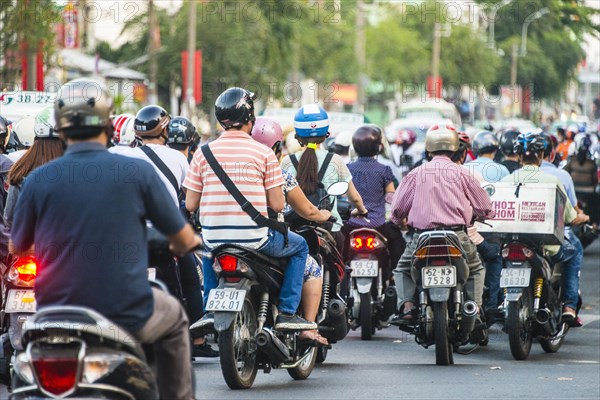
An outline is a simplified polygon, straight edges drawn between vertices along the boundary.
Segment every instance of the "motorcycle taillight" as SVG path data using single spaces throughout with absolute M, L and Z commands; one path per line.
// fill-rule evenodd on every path
M 19 276 L 19 279 L 25 282 L 30 282 L 36 278 L 37 272 L 37 263 L 35 257 L 31 256 L 17 258 L 13 265 Z
M 350 242 L 351 247 L 355 250 L 365 251 L 369 251 L 374 250 L 381 247 L 381 242 L 373 235 L 364 235 L 358 236 L 351 237 Z
M 75 387 L 77 379 L 78 359 L 75 357 L 39 357 L 32 360 L 33 365 L 37 379 L 41 387 L 46 391 L 54 395 L 60 395 L 65 393 Z
M 534 257 L 535 253 L 530 249 L 522 244 L 521 243 L 513 242 L 507 246 L 502 249 L 502 257 L 511 261 L 526 261 Z
M 233 272 L 237 270 L 238 261 L 236 257 L 229 255 L 222 255 L 217 258 L 217 259 L 223 271 L 229 272 Z

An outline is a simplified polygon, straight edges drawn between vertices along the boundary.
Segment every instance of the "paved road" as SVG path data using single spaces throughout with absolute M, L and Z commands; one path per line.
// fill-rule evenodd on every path
M 260 372 L 252 389 L 244 391 L 230 391 L 224 383 L 218 363 L 196 363 L 194 368 L 198 385 L 197 399 L 374 399 L 479 399 L 483 398 L 494 399 L 599 399 L 600 393 L 600 242 L 596 242 L 586 253 L 582 270 L 582 290 L 586 306 L 582 314 L 586 326 L 570 331 L 562 348 L 555 354 L 545 354 L 539 345 L 534 345 L 528 361 L 515 361 L 511 356 L 506 335 L 497 328 L 492 328 L 489 345 L 468 356 L 455 355 L 456 366 L 436 367 L 434 349 L 424 349 L 416 344 L 413 338 L 393 328 L 379 331 L 371 342 L 361 342 L 358 332 L 353 332 L 330 352 L 325 363 L 317 366 L 307 381 L 293 381 L 284 370 L 275 370 L 268 374 Z M 6 398 L 6 391 L 0 390 L 0 398 Z

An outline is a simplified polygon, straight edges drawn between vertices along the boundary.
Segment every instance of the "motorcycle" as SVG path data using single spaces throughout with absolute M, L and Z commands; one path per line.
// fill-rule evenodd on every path
M 502 255 L 504 262 L 500 283 L 500 287 L 504 289 L 506 294 L 504 306 L 505 312 L 505 327 L 508 333 L 511 352 L 514 358 L 518 360 L 523 360 L 527 358 L 531 349 L 533 338 L 537 338 L 544 351 L 552 354 L 559 350 L 569 329 L 568 325 L 562 321 L 561 284 L 561 268 L 560 264 L 552 268 L 543 254 L 543 246 L 527 240 L 526 235 L 513 236 L 504 240 L 502 248 Z
M 391 314 L 395 313 L 397 298 L 395 286 L 389 286 L 388 281 L 384 276 L 384 265 L 389 262 L 389 252 L 387 246 L 387 239 L 376 230 L 367 228 L 353 229 L 349 234 L 349 260 L 351 271 L 352 287 L 352 318 L 354 327 L 361 326 L 361 340 L 371 340 L 376 329 L 390 326 L 386 322 Z
M 0 383 L 10 385 L 13 356 L 15 349 L 21 348 L 21 334 L 25 321 L 35 313 L 36 309 L 34 286 L 37 269 L 37 263 L 34 256 L 17 257 L 10 255 L 7 260 L 7 266 L 3 262 L 0 266 L 2 285 L 0 316 Z
M 44 396 L 51 398 L 75 397 L 80 398 L 145 399 L 159 399 L 153 346 L 140 344 L 134 337 L 94 310 L 85 307 L 73 306 L 55 306 L 42 308 L 24 322 L 21 332 L 14 332 L 19 344 L 12 358 L 13 371 L 11 371 L 12 385 L 11 399 L 16 400 Z M 168 242 L 165 241 L 151 250 L 150 258 L 156 257 L 156 250 L 168 248 Z M 167 288 L 162 282 L 149 280 L 151 285 L 168 292 Z
M 317 320 L 319 327 L 319 333 L 328 340 L 330 346 L 319 346 L 317 350 L 316 363 L 324 363 L 331 345 L 345 338 L 349 329 L 348 321 L 350 317 L 349 312 L 347 290 L 343 289 L 348 287 L 348 276 L 342 255 L 338 252 L 334 238 L 328 229 L 317 224 L 304 220 L 298 224 L 291 220 L 292 230 L 305 238 L 309 247 L 309 253 L 321 266 L 323 273 L 323 284 L 321 300 Z M 350 213 L 348 206 L 338 204 L 338 210 L 343 220 L 345 215 Z M 347 191 L 348 184 L 340 182 L 335 185 L 339 186 L 338 193 Z M 331 208 L 324 198 L 320 203 L 320 208 Z M 332 193 L 333 188 L 329 187 L 328 193 Z M 336 201 L 340 202 L 339 196 Z
M 218 335 L 221 370 L 226 383 L 232 389 L 246 389 L 252 386 L 259 368 L 268 374 L 273 368 L 286 369 L 291 377 L 296 380 L 302 380 L 309 377 L 317 360 L 318 346 L 311 342 L 300 341 L 298 331 L 278 331 L 274 329 L 277 313 L 274 301 L 278 299 L 287 260 L 267 256 L 256 251 L 235 244 L 224 244 L 213 250 L 214 263 L 213 268 L 219 280 L 219 287 L 210 291 L 205 310 L 214 312 L 214 327 Z M 323 319 L 323 306 L 318 319 L 324 322 L 320 331 L 326 337 L 339 337 L 340 333 L 333 330 L 334 336 L 330 335 L 325 323 L 331 314 L 340 315 L 345 324 L 346 320 L 344 302 L 335 299 L 328 302 L 327 311 L 329 315 Z M 320 259 L 320 252 L 316 253 L 315 240 L 319 246 L 319 235 L 330 235 L 328 231 L 319 232 L 316 237 L 307 229 L 304 233 L 309 237 L 311 252 Z M 336 195 L 335 187 L 328 188 L 329 195 Z M 327 279 L 328 271 L 324 270 L 325 274 L 324 283 Z M 329 296 L 329 292 L 324 292 L 324 297 Z M 343 337 L 348 332 L 346 328 Z
M 469 272 L 460 240 L 454 231 L 439 230 L 441 231 L 427 231 L 420 234 L 413 258 L 412 276 L 417 285 L 419 294 L 416 324 L 401 324 L 400 329 L 415 336 L 416 342 L 426 348 L 435 344 L 436 365 L 447 365 L 454 364 L 453 355 L 454 349 L 468 342 L 470 334 L 474 330 L 478 311 L 478 306 L 474 301 L 465 299 L 464 288 L 469 276 Z

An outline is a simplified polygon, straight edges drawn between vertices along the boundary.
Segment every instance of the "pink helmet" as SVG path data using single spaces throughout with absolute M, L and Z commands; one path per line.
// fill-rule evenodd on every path
M 281 126 L 275 121 L 268 118 L 262 117 L 257 117 L 251 134 L 253 139 L 265 145 L 271 149 L 277 142 L 281 142 L 283 139 L 283 134 Z

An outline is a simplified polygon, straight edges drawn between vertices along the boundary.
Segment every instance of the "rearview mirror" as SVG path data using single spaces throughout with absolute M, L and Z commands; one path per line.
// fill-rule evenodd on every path
M 349 187 L 349 186 L 348 182 L 346 182 L 340 181 L 342 182 L 338 182 L 334 183 L 327 188 L 327 191 L 328 195 L 335 196 L 339 196 L 343 195 L 348 191 Z

